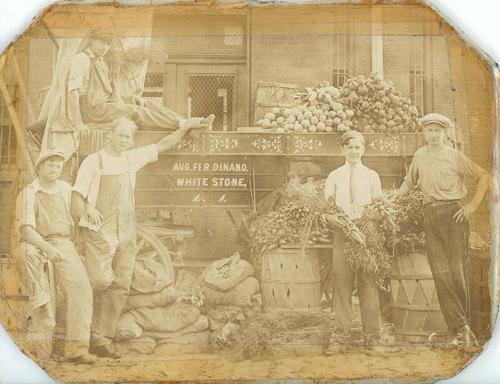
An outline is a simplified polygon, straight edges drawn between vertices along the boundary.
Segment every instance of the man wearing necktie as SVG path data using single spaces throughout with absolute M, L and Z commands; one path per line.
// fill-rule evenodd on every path
M 368 273 L 357 271 L 353 271 L 345 254 L 345 246 L 348 241 L 344 234 L 339 231 L 334 235 L 332 271 L 333 269 L 334 302 L 336 322 L 336 328 L 332 333 L 325 354 L 330 355 L 334 353 L 344 351 L 352 342 L 351 337 L 352 313 L 352 296 L 354 288 L 355 277 L 357 273 L 357 290 L 359 299 L 363 332 L 366 341 L 371 342 L 378 339 L 381 332 L 381 318 L 379 306 L 379 299 L 375 273 Z M 363 165 L 361 159 L 365 149 L 364 137 L 358 131 L 348 131 L 342 137 L 342 152 L 345 157 L 345 164 L 330 173 L 325 183 L 324 194 L 325 198 L 333 198 L 337 206 L 343 209 L 351 220 L 360 219 L 365 213 L 365 207 L 375 198 L 382 194 L 381 184 L 379 176 L 375 171 Z M 373 216 L 371 212 L 366 213 Z

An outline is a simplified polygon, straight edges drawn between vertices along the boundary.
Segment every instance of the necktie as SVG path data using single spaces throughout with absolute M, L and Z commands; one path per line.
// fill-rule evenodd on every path
M 350 202 L 352 206 L 354 206 L 355 200 L 355 195 L 354 180 L 355 168 L 352 164 L 350 167 L 349 186 Z

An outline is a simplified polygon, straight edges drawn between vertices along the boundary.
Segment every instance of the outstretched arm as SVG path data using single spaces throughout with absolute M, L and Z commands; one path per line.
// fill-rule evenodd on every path
M 180 120 L 179 125 L 179 129 L 168 135 L 155 144 L 159 153 L 166 151 L 174 147 L 184 136 L 187 132 L 191 130 L 206 129 L 210 127 L 213 122 L 214 116 L 210 115 L 209 117 L 205 118 L 198 118 L 184 119 Z
M 158 153 L 164 152 L 174 147 L 184 136 L 188 131 L 190 129 L 186 127 L 182 127 L 177 130 L 173 132 L 166 136 L 156 143 L 156 145 Z

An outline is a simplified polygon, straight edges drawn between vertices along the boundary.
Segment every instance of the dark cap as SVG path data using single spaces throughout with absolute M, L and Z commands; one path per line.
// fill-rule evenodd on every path
M 59 149 L 55 148 L 48 148 L 43 150 L 42 150 L 38 158 L 35 163 L 35 168 L 38 168 L 42 162 L 43 163 L 46 160 L 51 157 L 59 157 L 63 160 L 65 160 L 65 156 L 63 152 Z
M 433 123 L 439 124 L 439 125 L 443 126 L 446 130 L 454 128 L 454 124 L 452 123 L 450 119 L 445 116 L 438 113 L 430 113 L 428 114 L 427 114 L 421 118 L 421 123 L 423 127 L 428 124 Z
M 112 39 L 116 37 L 116 36 L 113 30 L 109 29 L 93 29 L 92 31 L 91 29 L 89 36 L 87 36 L 91 39 L 102 40 L 109 42 L 111 42 Z

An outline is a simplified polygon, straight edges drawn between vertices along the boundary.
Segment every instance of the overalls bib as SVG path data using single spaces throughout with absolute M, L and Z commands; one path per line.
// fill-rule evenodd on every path
M 101 226 L 98 232 L 86 230 L 86 238 L 85 242 L 87 267 L 92 284 L 97 294 L 94 309 L 93 333 L 95 346 L 108 343 L 114 336 L 119 316 L 128 297 L 136 256 L 136 223 L 133 191 L 130 170 L 117 175 L 105 175 L 101 174 L 96 208 L 102 215 Z M 103 165 L 102 156 L 99 152 L 99 168 L 102 173 Z
M 36 193 L 35 204 L 36 230 L 44 239 L 60 251 L 63 260 L 52 263 L 56 273 L 56 284 L 61 287 L 65 295 L 66 305 L 65 317 L 66 321 L 65 352 L 66 357 L 76 357 L 88 351 L 90 336 L 90 329 L 92 317 L 92 290 L 83 261 L 78 253 L 74 244 L 70 238 L 73 226 L 73 221 L 66 202 L 61 192 L 51 194 L 40 191 Z M 43 271 L 43 266 L 40 261 L 25 259 L 26 271 L 32 271 L 27 275 L 27 279 L 39 279 Z

